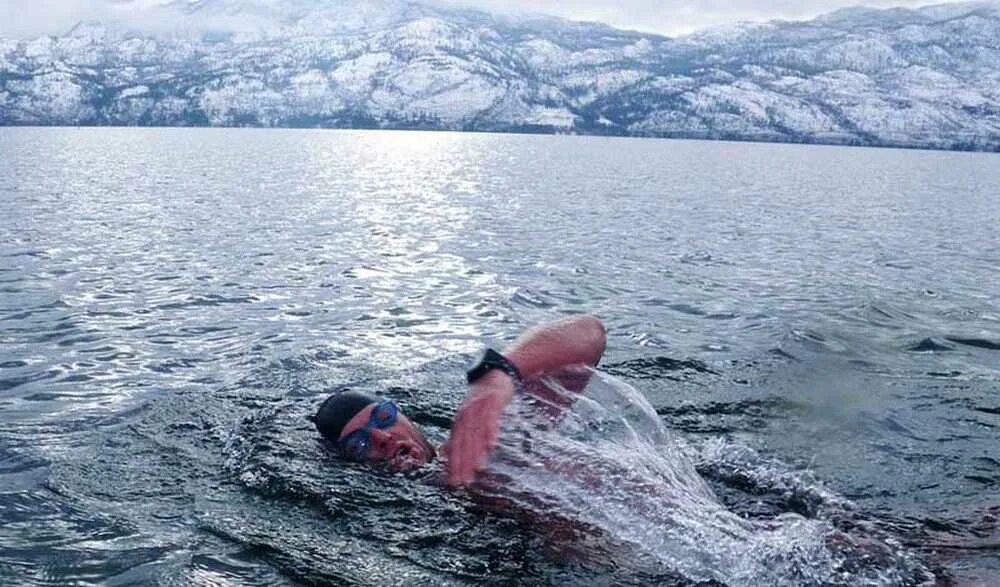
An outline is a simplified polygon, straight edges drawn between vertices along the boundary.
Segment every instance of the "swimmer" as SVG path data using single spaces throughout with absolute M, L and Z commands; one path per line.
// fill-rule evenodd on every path
M 326 440 L 344 459 L 384 466 L 393 471 L 412 471 L 442 455 L 447 486 L 472 488 L 469 496 L 483 508 L 512 515 L 539 531 L 549 552 L 598 565 L 610 560 L 615 568 L 682 576 L 696 583 L 741 584 L 882 584 L 885 576 L 899 577 L 902 584 L 921 584 L 931 575 L 922 564 L 876 532 L 852 534 L 821 517 L 807 518 L 790 511 L 771 520 L 746 518 L 728 509 L 677 446 L 667 441 L 653 449 L 641 439 L 658 437 L 656 430 L 644 428 L 644 416 L 664 428 L 649 404 L 627 401 L 634 413 L 624 422 L 628 443 L 596 443 L 547 424 L 558 414 L 568 414 L 569 431 L 578 417 L 594 415 L 594 398 L 610 391 L 618 399 L 625 399 L 594 369 L 605 351 L 606 331 L 600 320 L 589 316 L 575 316 L 534 327 L 500 353 L 488 349 L 467 375 L 470 388 L 456 414 L 449 439 L 438 451 L 392 401 L 352 391 L 334 394 L 322 404 L 313 421 Z M 500 439 L 505 409 L 513 402 L 519 410 L 506 434 L 522 434 L 528 424 L 530 436 Z M 587 388 L 588 399 L 581 403 L 574 399 Z M 531 439 L 525 451 L 522 438 Z
M 590 371 L 583 368 L 596 366 L 606 347 L 606 331 L 602 323 L 592 316 L 575 316 L 540 325 L 526 332 L 502 352 L 489 349 L 467 374 L 469 393 L 457 411 L 450 437 L 440 450 L 447 466 L 447 484 L 457 488 L 471 484 L 486 467 L 499 435 L 502 413 L 519 389 L 544 396 L 545 386 L 530 385 L 531 381 L 543 376 L 558 373 L 564 387 L 577 392 L 585 388 Z M 394 402 L 354 391 L 333 394 L 322 404 L 313 420 L 319 432 L 345 458 L 356 462 L 384 464 L 394 471 L 410 471 L 432 461 L 439 453 Z M 546 397 L 546 405 L 554 406 L 554 398 Z

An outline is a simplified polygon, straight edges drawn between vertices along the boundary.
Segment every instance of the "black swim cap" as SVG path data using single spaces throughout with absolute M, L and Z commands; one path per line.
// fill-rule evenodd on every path
M 318 431 L 328 440 L 336 444 L 344 427 L 356 414 L 369 405 L 378 401 L 375 397 L 361 392 L 351 391 L 336 392 L 326 399 L 319 408 L 316 414 L 312 419 Z

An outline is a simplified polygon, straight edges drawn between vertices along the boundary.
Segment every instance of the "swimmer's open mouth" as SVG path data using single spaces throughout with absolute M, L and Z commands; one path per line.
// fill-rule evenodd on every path
M 405 470 L 415 468 L 421 464 L 419 456 L 419 452 L 409 445 L 403 445 L 398 447 L 391 459 L 392 468 Z
M 422 467 L 434 458 L 434 454 L 426 451 L 419 445 L 407 443 L 398 447 L 388 463 L 390 468 L 398 472 L 406 472 L 415 470 Z

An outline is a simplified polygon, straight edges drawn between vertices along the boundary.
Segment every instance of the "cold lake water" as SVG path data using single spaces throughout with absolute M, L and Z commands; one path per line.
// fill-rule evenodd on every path
M 636 139 L 442 133 L 282 130 L 5 128 L 0 135 L 0 583 L 6 585 L 446 584 L 997 584 L 1000 574 L 1000 159 L 994 154 Z M 464 368 L 484 343 L 503 345 L 531 325 L 576 312 L 602 317 L 610 334 L 595 398 L 578 407 L 615 419 L 615 397 L 628 396 L 650 441 L 631 451 L 553 445 L 559 454 L 604 458 L 622 482 L 597 496 L 565 481 L 516 478 L 524 491 L 548 491 L 560 499 L 558 515 L 596 531 L 558 537 L 522 517 L 485 509 L 429 480 L 437 471 L 399 477 L 340 462 L 324 451 L 305 416 L 333 389 L 354 388 L 390 396 L 436 441 L 443 441 L 464 391 Z

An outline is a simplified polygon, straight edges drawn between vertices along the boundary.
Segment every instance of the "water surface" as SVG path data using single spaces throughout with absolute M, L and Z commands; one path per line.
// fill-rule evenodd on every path
M 0 129 L 0 562 L 0 582 L 21 584 L 158 582 L 168 584 L 343 582 L 370 584 L 648 582 L 651 577 L 557 555 L 539 534 L 516 519 L 476 511 L 464 498 L 426 483 L 338 465 L 322 452 L 304 416 L 331 390 L 351 386 L 394 397 L 437 440 L 446 438 L 451 415 L 464 394 L 461 371 L 484 340 L 508 341 L 529 325 L 579 311 L 598 314 L 609 327 L 609 348 L 602 368 L 644 394 L 670 430 L 698 450 L 697 468 L 728 508 L 749 519 L 794 514 L 817 517 L 810 495 L 833 496 L 852 512 L 826 522 L 867 527 L 941 576 L 984 583 L 1000 574 L 1000 537 L 995 524 L 1000 495 L 1000 289 L 1000 166 L 997 155 L 733 143 L 444 133 L 182 129 Z

